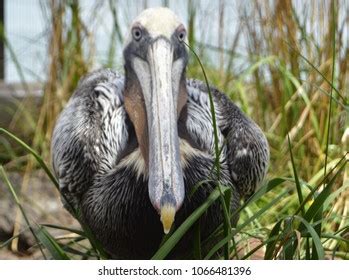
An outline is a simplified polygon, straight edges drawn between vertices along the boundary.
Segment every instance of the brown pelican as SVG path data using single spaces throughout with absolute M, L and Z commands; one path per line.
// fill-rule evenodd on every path
M 57 121 L 52 140 L 53 167 L 59 180 L 60 189 L 70 204 L 79 209 L 81 219 L 87 224 L 106 250 L 115 258 L 135 259 L 150 258 L 156 251 L 164 235 L 171 227 L 176 228 L 204 201 L 216 186 L 206 179 L 211 176 L 215 158 L 215 142 L 207 87 L 200 81 L 186 79 L 185 71 L 188 59 L 188 55 L 184 41 L 186 37 L 185 27 L 173 12 L 166 8 L 152 8 L 144 11 L 133 21 L 123 53 L 125 77 L 110 70 L 97 70 L 83 78 Z M 260 128 L 222 93 L 212 87 L 218 130 L 219 147 L 223 148 L 220 155 L 221 181 L 232 188 L 231 210 L 237 209 L 241 199 L 252 194 L 265 175 L 269 159 L 269 151 L 267 141 Z M 220 205 L 216 203 L 200 219 L 202 239 L 206 237 L 222 222 Z M 178 257 L 183 250 L 191 246 L 193 232 L 189 231 L 175 249 L 171 257 Z M 205 179 L 205 184 L 191 194 L 194 186 Z M 238 217 L 233 217 L 232 223 L 236 223 Z

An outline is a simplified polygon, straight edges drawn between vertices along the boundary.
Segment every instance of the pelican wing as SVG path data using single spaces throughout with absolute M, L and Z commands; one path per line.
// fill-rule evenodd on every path
M 256 123 L 249 118 L 223 93 L 214 88 L 210 88 L 214 101 L 217 123 L 219 128 L 218 135 L 219 145 L 222 149 L 221 161 L 226 161 L 229 167 L 230 174 L 232 182 L 237 188 L 242 198 L 252 195 L 265 176 L 268 167 L 269 157 L 269 149 L 267 141 L 263 133 Z M 202 148 L 214 154 L 214 141 L 209 99 L 207 87 L 203 82 L 195 80 L 187 80 L 188 97 L 188 110 L 187 129 L 196 143 Z
M 65 108 L 60 115 L 58 119 L 53 133 L 51 149 L 52 155 L 52 164 L 56 175 L 59 181 L 60 190 L 73 206 L 76 206 L 80 196 L 88 188 L 92 185 L 96 174 L 106 172 L 115 166 L 128 140 L 127 118 L 123 105 L 123 78 L 116 73 L 109 70 L 100 70 L 91 73 L 82 79 Z

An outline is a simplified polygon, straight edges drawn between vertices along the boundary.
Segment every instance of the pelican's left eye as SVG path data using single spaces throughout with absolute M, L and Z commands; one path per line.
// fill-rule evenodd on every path
M 178 34 L 178 37 L 179 41 L 183 41 L 185 37 L 185 32 L 182 32 Z
M 178 40 L 181 42 L 184 41 L 184 40 L 186 36 L 186 30 L 184 26 L 182 25 L 180 25 L 177 29 L 176 31 Z

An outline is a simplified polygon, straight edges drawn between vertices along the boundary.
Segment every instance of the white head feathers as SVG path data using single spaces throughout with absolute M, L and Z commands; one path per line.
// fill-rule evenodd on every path
M 139 14 L 137 18 L 133 21 L 132 26 L 138 23 L 144 27 L 148 31 L 150 35 L 154 38 L 161 35 L 169 39 L 176 29 L 182 22 L 181 21 L 174 12 L 167 8 L 161 7 L 155 8 L 150 8 L 143 11 Z

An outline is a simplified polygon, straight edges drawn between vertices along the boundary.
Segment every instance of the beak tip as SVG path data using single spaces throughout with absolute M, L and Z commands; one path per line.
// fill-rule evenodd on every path
M 168 234 L 171 228 L 174 221 L 176 210 L 176 209 L 173 205 L 169 204 L 166 204 L 162 206 L 160 210 L 160 219 L 163 225 L 164 233 L 167 234 Z

